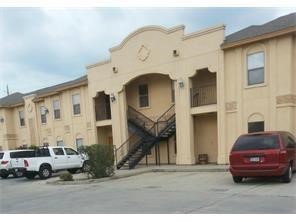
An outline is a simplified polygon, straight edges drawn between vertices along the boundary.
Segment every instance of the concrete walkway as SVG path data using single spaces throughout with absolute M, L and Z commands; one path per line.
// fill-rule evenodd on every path
M 224 165 L 209 164 L 205 165 L 159 165 L 161 166 L 154 165 L 150 165 L 148 166 L 144 165 L 135 167 L 137 168 L 131 169 L 124 169 L 116 170 L 114 175 L 111 177 L 104 178 L 98 179 L 92 179 L 87 177 L 87 174 L 82 173 L 76 174 L 73 175 L 73 177 L 74 181 L 61 181 L 59 177 L 55 177 L 48 180 L 47 179 L 47 184 L 80 184 L 91 183 L 102 182 L 114 179 L 118 179 L 127 177 L 134 176 L 150 172 L 223 172 L 228 171 L 229 165 Z

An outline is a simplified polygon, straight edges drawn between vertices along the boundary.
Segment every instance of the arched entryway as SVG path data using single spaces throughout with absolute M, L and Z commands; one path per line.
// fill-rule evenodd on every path
M 174 115 L 175 91 L 175 82 L 167 75 L 151 73 L 153 74 L 145 74 L 133 79 L 126 84 L 125 83 L 125 88 L 127 108 L 127 117 L 129 134 L 130 136 L 141 130 L 147 131 L 160 132 L 164 124 L 166 124 L 167 117 Z M 139 164 L 176 164 L 176 150 L 175 133 L 166 138 L 160 139 Z

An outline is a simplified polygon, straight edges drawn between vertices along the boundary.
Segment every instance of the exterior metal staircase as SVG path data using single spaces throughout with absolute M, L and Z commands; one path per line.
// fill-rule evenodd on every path
M 166 140 L 175 134 L 176 130 L 175 113 L 175 106 L 173 105 L 165 112 L 155 121 L 152 120 L 143 114 L 137 111 L 133 107 L 128 107 L 128 124 L 129 130 L 132 134 L 119 148 L 115 149 L 115 154 L 116 164 L 117 170 L 123 167 L 131 169 L 135 167 L 148 153 L 150 153 L 151 149 L 162 140 Z M 121 158 L 117 160 L 119 155 Z

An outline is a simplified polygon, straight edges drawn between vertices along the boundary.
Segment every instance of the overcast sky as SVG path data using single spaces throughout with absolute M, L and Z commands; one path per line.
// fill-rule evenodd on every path
M 148 25 L 160 25 L 169 28 L 177 25 L 184 24 L 186 34 L 204 28 L 222 23 L 226 25 L 226 35 L 251 25 L 259 25 L 286 14 L 296 12 L 296 8 L 87 8 L 75 9 L 71 8 L 61 9 L 37 8 L 0 8 L 0 97 L 6 96 L 6 85 L 8 85 L 11 93 L 16 92 L 24 93 L 77 78 L 85 74 L 85 65 L 110 58 L 108 49 L 118 44 L 131 32 L 140 27 Z

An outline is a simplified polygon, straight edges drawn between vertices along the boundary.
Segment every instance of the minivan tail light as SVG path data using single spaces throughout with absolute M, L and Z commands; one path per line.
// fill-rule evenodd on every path
M 279 162 L 281 163 L 285 163 L 287 160 L 287 151 L 285 150 L 280 150 L 279 157 Z
M 25 167 L 29 167 L 28 161 L 26 160 L 24 160 L 24 165 Z
M 6 161 L 2 160 L 1 163 L 3 165 L 8 163 L 10 161 Z

